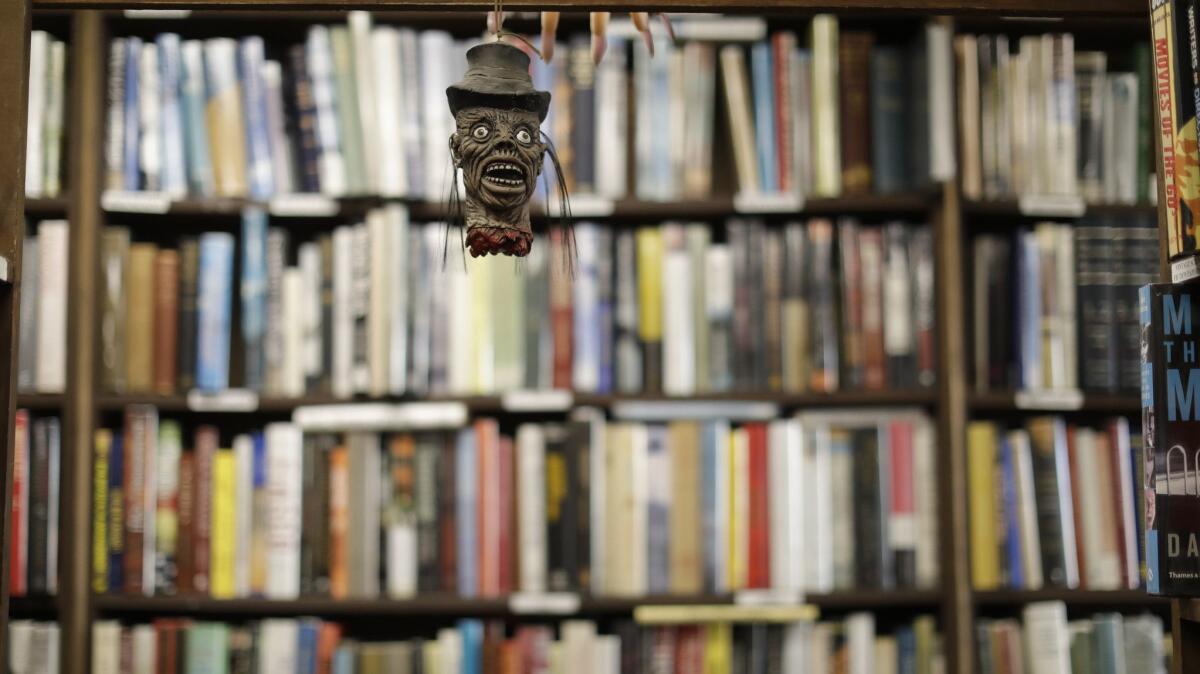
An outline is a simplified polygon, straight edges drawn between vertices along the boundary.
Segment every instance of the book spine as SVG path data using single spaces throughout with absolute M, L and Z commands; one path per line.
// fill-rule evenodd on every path
M 112 40 L 109 50 L 106 101 L 107 120 L 105 131 L 105 173 L 104 188 L 113 190 L 124 189 L 124 162 L 125 143 L 123 135 L 125 127 L 124 116 L 126 61 L 128 53 L 127 38 L 119 37 Z
M 17 410 L 14 417 L 13 462 L 13 475 L 9 564 L 10 592 L 15 596 L 23 596 L 28 592 L 27 575 L 30 542 L 29 529 L 31 474 L 30 418 L 27 410 Z
M 320 174 L 320 142 L 318 136 L 318 124 L 313 89 L 314 85 L 309 73 L 305 45 L 293 45 L 288 51 L 289 78 L 286 88 L 291 95 L 288 120 L 294 123 L 297 134 L 293 138 L 298 148 L 297 156 L 300 169 L 298 186 L 302 192 L 317 193 L 321 191 Z
M 872 33 L 858 32 L 846 32 L 840 36 L 838 45 L 840 96 L 840 106 L 842 121 L 840 130 L 842 187 L 848 193 L 865 193 L 872 187 L 871 148 L 873 144 L 870 121 L 870 86 L 869 64 L 873 38 Z
M 192 512 L 192 573 L 191 587 L 193 591 L 205 595 L 211 594 L 211 543 L 213 515 L 213 495 L 212 490 L 213 464 L 218 448 L 219 438 L 217 429 L 210 426 L 202 426 L 195 431 Z
M 267 199 L 274 193 L 270 139 L 267 111 L 267 94 L 262 77 L 262 67 L 265 59 L 263 39 L 258 36 L 240 38 L 238 45 L 238 78 L 241 86 L 243 125 L 245 136 L 246 176 L 248 180 L 249 196 L 258 199 Z
M 269 255 L 267 213 L 259 208 L 247 208 L 242 212 L 241 237 L 241 263 L 240 286 L 241 312 L 240 319 L 244 366 L 243 385 L 252 391 L 264 391 L 266 380 L 266 352 L 265 336 L 268 324 L 278 327 L 279 316 L 268 316 L 268 279 Z
M 215 191 L 205 107 L 206 103 L 206 86 L 204 76 L 204 64 L 203 43 L 198 40 L 185 40 L 182 45 L 182 71 L 180 93 L 183 117 L 184 151 L 188 192 L 198 196 L 211 196 Z
M 125 506 L 124 487 L 124 450 L 125 442 L 123 434 L 114 432 L 109 456 L 108 485 L 107 539 L 108 565 L 109 572 L 107 585 L 109 591 L 122 591 L 124 587 Z
M 881 46 L 873 48 L 870 55 L 870 83 L 871 149 L 872 159 L 871 164 L 872 186 L 875 192 L 880 194 L 901 192 L 907 185 L 906 151 L 909 146 L 906 128 L 906 105 L 912 105 L 905 97 L 905 82 L 904 53 L 898 48 Z M 911 145 L 916 145 L 915 138 Z
M 93 452 L 92 568 L 91 588 L 94 593 L 106 593 L 109 589 L 108 549 L 109 473 L 113 433 L 107 429 L 96 429 L 93 440 Z M 22 411 L 18 411 L 14 449 L 13 503 L 12 510 L 12 546 L 10 550 L 10 593 L 17 597 L 24 593 L 23 582 L 18 583 L 17 578 L 23 579 L 24 533 L 21 527 L 24 512 L 28 479 L 26 475 L 28 462 L 27 451 L 22 438 L 28 424 L 27 415 Z
M 142 53 L 142 39 L 135 37 L 130 37 L 125 40 L 127 51 L 124 60 L 125 67 L 124 82 L 123 158 L 123 177 L 121 189 L 128 190 L 137 190 L 141 187 L 139 169 L 140 126 L 139 119 L 139 64 Z
M 177 378 L 177 339 L 179 292 L 179 254 L 173 250 L 163 250 L 158 252 L 155 263 L 154 327 L 154 390 L 160 394 L 168 395 L 174 391 Z
M 747 588 L 770 588 L 772 570 L 770 562 L 769 538 L 770 534 L 770 507 L 768 483 L 768 462 L 767 429 L 763 424 L 751 424 L 746 426 L 748 438 L 749 493 L 748 551 L 747 558 L 748 567 Z
M 569 389 L 572 383 L 574 328 L 572 301 L 572 282 L 569 276 L 569 250 L 565 232 L 560 229 L 553 229 L 550 236 L 551 253 L 549 262 L 550 294 L 550 313 L 553 336 L 553 387 Z
M 218 232 L 209 232 L 201 236 L 198 269 L 197 306 L 197 331 L 196 386 L 205 391 L 219 391 L 229 387 L 230 312 L 234 242 L 231 234 Z
M 416 483 L 415 502 L 416 548 L 417 552 L 416 567 L 417 589 L 423 592 L 437 592 L 440 588 L 440 573 L 441 567 L 439 557 L 438 497 L 440 492 L 438 478 L 440 448 L 435 439 L 423 439 L 417 446 L 415 460 L 415 471 Z
M 181 42 L 178 34 L 164 33 L 155 38 L 159 54 L 160 82 L 159 103 L 161 108 L 160 115 L 160 134 L 162 146 L 162 189 L 169 194 L 180 196 L 185 195 L 188 189 L 185 150 L 183 102 L 181 98 L 182 54 Z
M 275 395 L 284 395 L 284 372 L 289 365 L 284 358 L 285 331 L 291 324 L 286 322 L 284 314 L 284 280 L 288 256 L 289 240 L 288 231 L 276 227 L 266 230 L 265 239 L 260 236 L 259 241 L 265 243 L 265 247 L 254 251 L 261 254 L 262 263 L 258 271 L 265 273 L 257 279 L 255 289 L 263 296 L 256 301 L 263 311 L 260 315 L 265 322 L 258 325 L 261 346 L 260 357 L 261 377 L 258 381 L 259 389 Z
M 206 41 L 204 45 L 206 88 L 207 95 L 206 118 L 212 157 L 215 193 L 220 196 L 238 197 L 247 195 L 247 173 L 243 105 L 237 70 L 237 42 L 226 38 L 214 38 Z
M 101 384 L 104 390 L 119 393 L 126 389 L 125 339 L 126 303 L 125 280 L 129 249 L 129 233 L 126 228 L 110 227 L 103 232 L 102 275 L 104 290 L 104 305 L 101 320 L 101 353 L 102 357 Z M 36 293 L 36 264 L 26 268 L 22 282 L 26 291 Z M 27 351 L 32 358 L 33 348 L 26 349 L 26 338 L 22 335 L 20 360 L 25 361 Z M 36 322 L 23 318 L 21 329 L 23 333 L 27 325 L 32 329 Z M 33 307 L 33 303 L 22 303 L 22 312 Z M 25 259 L 29 259 L 29 244 L 27 244 Z
M 177 358 L 178 389 L 184 391 L 190 390 L 195 382 L 197 347 L 197 301 L 200 249 L 198 240 L 193 237 L 186 237 L 180 242 L 179 249 L 180 266 Z
M 124 560 L 124 592 L 131 594 L 141 594 L 143 589 L 145 532 L 146 518 L 145 502 L 146 486 L 146 450 L 148 432 L 146 418 L 147 408 L 143 406 L 130 406 L 125 413 L 124 470 Z
M 228 599 L 236 596 L 235 564 L 236 526 L 234 510 L 236 495 L 236 458 L 230 449 L 220 449 L 214 453 L 212 465 L 212 501 L 210 584 L 210 596 L 216 599 Z
M 156 481 L 154 521 L 155 543 L 154 584 L 158 594 L 175 594 L 177 589 L 177 550 L 179 546 L 178 526 L 179 516 L 179 471 L 182 437 L 179 424 L 172 421 L 162 421 L 159 427 L 156 459 L 155 464 Z
M 268 456 L 267 485 L 270 501 L 266 531 L 268 540 L 267 565 L 270 570 L 265 590 L 266 596 L 273 599 L 293 599 L 299 596 L 301 524 L 298 514 L 301 509 L 301 487 L 302 473 L 300 428 L 288 423 L 272 423 L 265 428 L 265 436 Z
M 759 171 L 762 190 L 768 193 L 780 191 L 780 183 L 778 173 L 777 147 L 775 133 L 775 66 L 773 62 L 771 46 L 768 42 L 759 42 L 751 46 L 754 122 Z

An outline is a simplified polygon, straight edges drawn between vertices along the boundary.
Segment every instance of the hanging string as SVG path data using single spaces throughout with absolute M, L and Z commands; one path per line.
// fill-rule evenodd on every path
M 540 59 L 544 60 L 542 53 L 522 35 L 504 30 L 503 25 L 504 19 L 503 0 L 494 0 L 493 9 L 489 14 L 488 21 L 488 27 L 492 34 L 493 41 L 499 42 L 507 38 L 515 39 L 524 45 Z

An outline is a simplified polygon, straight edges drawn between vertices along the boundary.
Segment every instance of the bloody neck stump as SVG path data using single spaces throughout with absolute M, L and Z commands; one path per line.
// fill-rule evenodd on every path
M 532 245 L 533 237 L 528 209 L 547 147 L 540 137 L 539 126 L 548 111 L 550 93 L 534 90 L 528 71 L 529 57 L 516 47 L 497 42 L 478 45 L 467 51 L 468 69 L 463 80 L 447 89 L 448 102 L 456 121 L 456 131 L 449 138 L 451 155 L 456 168 L 462 170 L 466 197 L 464 217 L 467 232 L 466 243 L 473 257 L 490 254 L 527 255 Z

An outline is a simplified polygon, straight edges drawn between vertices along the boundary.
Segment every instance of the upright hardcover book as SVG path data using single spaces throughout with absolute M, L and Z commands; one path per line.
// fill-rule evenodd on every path
M 1195 484 L 1197 478 L 1196 451 L 1200 444 L 1200 367 L 1196 363 L 1196 341 L 1200 326 L 1196 308 L 1200 295 L 1190 287 L 1168 284 L 1151 284 L 1142 287 L 1140 297 L 1142 328 L 1142 421 L 1145 470 L 1146 541 L 1147 589 L 1152 594 L 1196 594 L 1200 589 L 1200 497 Z

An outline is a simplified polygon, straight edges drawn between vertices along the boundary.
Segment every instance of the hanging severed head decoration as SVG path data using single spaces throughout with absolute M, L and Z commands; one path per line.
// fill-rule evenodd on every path
M 565 185 L 552 144 L 540 131 L 540 125 L 547 115 L 551 96 L 548 92 L 535 90 L 529 72 L 530 57 L 519 48 L 502 42 L 492 42 L 473 46 L 467 53 L 468 68 L 463 80 L 447 88 L 448 103 L 456 122 L 456 131 L 449 137 L 450 153 L 456 170 L 461 169 L 466 195 L 465 204 L 458 201 L 458 179 L 451 181 L 451 219 L 465 226 L 465 243 L 473 257 L 491 254 L 526 256 L 534 243 L 528 207 L 547 152 L 554 163 L 561 208 L 566 217 Z

